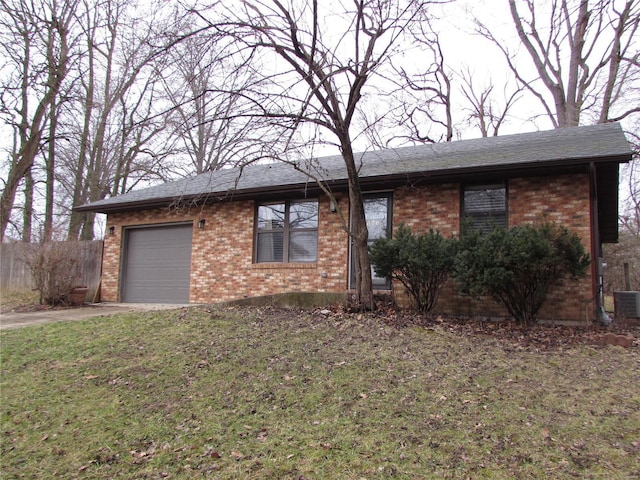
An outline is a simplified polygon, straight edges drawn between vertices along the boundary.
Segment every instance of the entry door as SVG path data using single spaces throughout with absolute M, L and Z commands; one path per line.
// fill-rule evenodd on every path
M 176 224 L 151 227 L 129 228 L 125 229 L 122 272 L 121 298 L 124 303 L 168 303 L 185 304 L 189 303 L 192 238 L 192 224 Z
M 370 246 L 376 239 L 385 237 L 387 233 L 391 231 L 392 227 L 392 198 L 391 193 L 365 195 L 364 203 L 365 216 L 369 234 L 368 243 Z M 372 267 L 372 276 L 373 288 L 377 290 L 389 290 L 391 287 L 390 281 L 385 278 L 378 277 Z M 350 248 L 350 253 L 349 257 L 350 261 L 350 288 L 355 288 L 355 271 L 352 248 Z

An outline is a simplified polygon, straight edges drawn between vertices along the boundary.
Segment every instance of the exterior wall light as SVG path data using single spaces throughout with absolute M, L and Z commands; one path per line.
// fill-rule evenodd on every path
M 115 226 L 110 226 L 108 230 L 110 235 L 114 235 L 115 233 Z
M 198 229 L 204 229 L 206 221 L 205 219 L 200 219 L 198 222 L 197 227 L 198 225 Z
M 336 213 L 337 209 L 337 205 L 335 200 L 331 200 L 330 203 L 330 212 L 332 213 Z

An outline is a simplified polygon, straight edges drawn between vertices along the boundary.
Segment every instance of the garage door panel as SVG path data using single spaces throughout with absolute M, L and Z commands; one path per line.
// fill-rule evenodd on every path
M 189 303 L 190 268 L 192 241 L 192 224 L 187 224 L 156 227 L 134 228 L 127 230 L 126 235 L 123 275 L 122 298 L 124 302 L 165 303 Z

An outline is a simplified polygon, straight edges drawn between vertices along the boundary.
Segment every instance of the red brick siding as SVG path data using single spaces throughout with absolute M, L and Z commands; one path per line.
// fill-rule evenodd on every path
M 445 236 L 457 235 L 459 230 L 460 196 L 460 188 L 458 184 L 431 185 L 423 188 L 407 187 L 399 188 L 394 192 L 393 205 L 393 224 L 394 230 L 402 223 L 410 227 L 413 232 L 425 233 L 431 228 L 439 231 Z
M 594 259 L 591 249 L 592 238 L 591 225 L 591 206 L 589 177 L 586 173 L 560 176 L 517 179 L 511 180 L 508 185 L 509 205 L 509 226 L 526 223 L 539 223 L 547 221 L 564 225 L 579 235 L 587 251 Z M 595 292 L 591 289 L 594 282 L 593 271 L 591 268 L 586 277 L 574 281 L 567 279 L 560 286 L 556 287 L 539 313 L 539 317 L 550 320 L 570 319 L 586 321 L 593 318 L 595 309 Z
M 339 214 L 330 212 L 328 199 L 321 196 L 319 208 L 318 261 L 311 264 L 253 264 L 255 201 L 227 202 L 189 210 L 161 209 L 108 215 L 108 226 L 115 226 L 115 234 L 105 238 L 102 295 L 106 301 L 117 301 L 122 231 L 124 226 L 190 221 L 194 222 L 190 302 L 204 303 L 296 291 L 341 293 L 347 290 L 348 272 L 348 237 L 343 230 Z M 588 176 L 584 174 L 536 178 L 511 179 L 508 183 L 508 212 L 510 225 L 548 220 L 563 223 L 579 233 L 587 249 L 591 245 L 590 218 L 590 197 Z M 446 236 L 458 235 L 460 226 L 460 184 L 445 184 L 417 188 L 403 187 L 396 190 L 393 197 L 393 227 L 405 222 L 415 232 L 425 232 L 432 227 Z M 592 318 L 594 306 L 591 276 L 576 282 L 567 281 L 555 289 L 539 318 L 581 320 Z M 436 312 L 461 315 L 507 316 L 505 310 L 490 299 L 479 301 L 458 295 L 449 281 L 436 306 Z M 347 218 L 347 199 L 342 195 L 338 203 Z M 207 221 L 203 230 L 194 228 L 201 217 Z M 404 297 L 398 285 L 394 285 L 394 292 L 398 298 Z
M 508 217 L 510 226 L 527 223 L 553 222 L 562 224 L 578 233 L 586 249 L 590 251 L 591 240 L 590 195 L 588 174 L 579 174 L 549 177 L 518 178 L 508 181 Z M 460 227 L 460 184 L 429 186 L 423 189 L 403 188 L 396 190 L 394 198 L 394 229 L 402 222 L 411 227 L 413 232 L 423 233 L 434 227 L 446 236 L 457 235 Z M 550 320 L 572 320 L 587 321 L 592 318 L 595 306 L 592 288 L 592 278 L 590 270 L 585 278 L 574 281 L 568 279 L 553 291 L 539 314 L 539 318 Z M 489 298 L 477 300 L 457 294 L 450 280 L 441 293 L 434 311 L 438 313 L 469 316 L 474 315 L 497 317 L 508 316 L 506 309 Z M 394 294 L 401 305 L 409 302 L 400 285 L 394 284 Z
M 338 214 L 330 212 L 328 199 L 320 200 L 319 210 L 318 261 L 314 263 L 282 264 L 253 264 L 254 222 L 255 203 L 251 201 L 227 202 L 190 210 L 160 209 L 109 215 L 108 226 L 116 226 L 116 234 L 107 236 L 105 243 L 103 271 L 102 296 L 105 301 L 119 301 L 119 279 L 122 230 L 125 226 L 159 224 L 186 221 L 194 222 L 191 264 L 190 303 L 205 303 L 288 292 L 342 292 L 346 291 L 347 265 L 347 234 L 342 230 Z M 199 219 L 205 219 L 205 229 L 195 228 Z

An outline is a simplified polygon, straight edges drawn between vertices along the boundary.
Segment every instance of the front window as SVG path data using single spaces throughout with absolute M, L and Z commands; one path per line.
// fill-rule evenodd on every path
M 481 185 L 465 186 L 463 193 L 463 218 L 473 229 L 484 233 L 488 233 L 498 227 L 507 228 L 507 212 L 506 189 L 505 185 L 501 183 L 499 184 Z
M 290 201 L 278 203 L 269 203 L 259 204 L 257 208 L 256 251 L 256 259 L 257 263 L 274 262 L 316 262 L 317 255 L 318 201 Z

